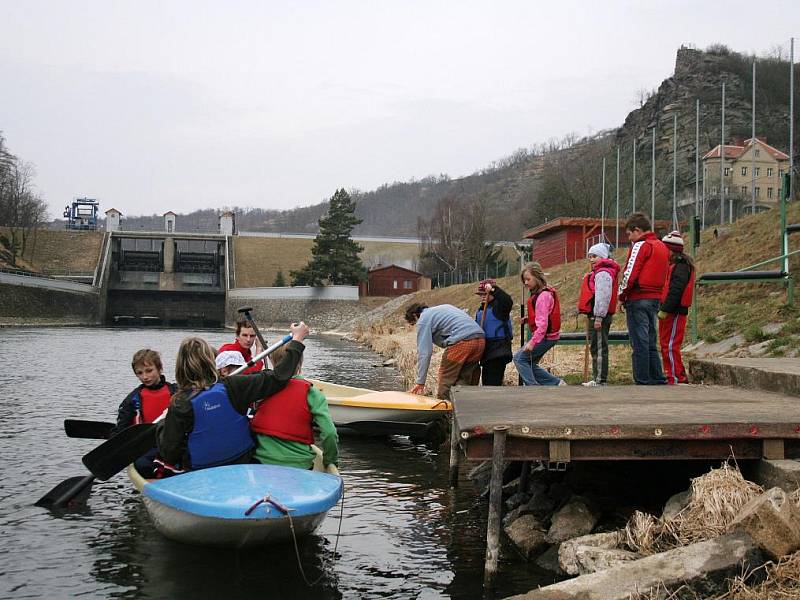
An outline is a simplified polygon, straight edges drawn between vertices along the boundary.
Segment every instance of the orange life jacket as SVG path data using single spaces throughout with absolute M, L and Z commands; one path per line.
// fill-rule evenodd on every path
M 311 445 L 314 441 L 312 425 L 313 418 L 307 400 L 308 391 L 313 384 L 302 379 L 290 379 L 285 388 L 279 392 L 268 397 L 260 404 L 251 423 L 251 430 L 257 433 L 272 436 L 282 440 L 299 442 Z
M 554 302 L 552 310 L 548 316 L 548 325 L 546 335 L 560 332 L 561 317 L 560 310 L 560 303 L 558 295 L 555 289 L 551 286 L 547 286 L 535 294 L 531 294 L 527 302 L 528 318 L 528 322 L 531 332 L 535 331 L 536 327 L 535 318 L 535 308 L 536 300 L 542 292 L 547 291 L 552 294 Z

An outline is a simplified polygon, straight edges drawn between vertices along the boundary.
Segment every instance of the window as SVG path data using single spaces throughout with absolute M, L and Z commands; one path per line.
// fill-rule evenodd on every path
M 747 167 L 743 166 L 742 168 L 741 166 L 741 172 L 742 176 L 746 176 L 747 174 Z
M 758 158 L 760 155 L 760 149 L 756 148 L 755 150 L 754 148 L 754 157 Z
M 410 280 L 405 280 L 404 283 L 404 289 L 408 290 L 412 289 L 413 282 Z
M 725 186 L 724 189 L 724 193 L 726 194 L 730 194 L 730 188 L 729 186 Z
M 170 219 L 167 223 L 167 232 L 169 233 L 173 232 L 173 223 Z
M 770 186 L 767 190 L 767 197 L 770 199 L 774 198 L 773 197 L 773 188 L 771 187 Z
M 730 175 L 730 167 L 725 167 L 724 170 L 724 176 L 726 176 L 726 177 Z
M 755 177 L 759 177 L 760 175 L 760 167 L 754 167 L 754 175 Z
M 398 289 L 398 282 L 397 280 L 393 280 L 393 289 Z
M 783 169 L 779 169 L 779 173 L 778 171 L 779 177 L 782 177 L 784 173 L 784 170 Z
M 755 197 L 760 197 L 760 187 L 755 187 Z
M 747 186 L 742 186 L 741 188 L 741 192 L 742 196 L 746 196 L 747 194 L 747 190 L 748 190 Z
M 768 167 L 767 170 L 767 175 L 768 177 L 772 177 L 773 175 L 773 169 L 772 167 Z

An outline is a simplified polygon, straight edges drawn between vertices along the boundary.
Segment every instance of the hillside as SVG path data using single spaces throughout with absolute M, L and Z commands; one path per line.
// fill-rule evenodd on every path
M 701 287 L 695 301 L 698 312 L 699 345 L 696 352 L 742 356 L 797 356 L 800 352 L 800 296 L 793 307 L 786 306 L 786 291 L 774 283 L 749 284 L 734 283 Z M 357 338 L 384 355 L 394 357 L 409 382 L 413 375 L 416 348 L 414 330 L 405 324 L 402 313 L 411 302 L 423 302 L 429 305 L 449 303 L 474 313 L 478 306 L 474 283 L 420 292 L 394 300 L 354 327 Z M 697 261 L 698 273 L 735 270 L 779 255 L 779 213 L 775 210 L 744 218 L 729 228 L 722 230 L 718 239 L 714 239 L 713 228 L 702 232 Z M 585 260 L 551 268 L 547 274 L 549 283 L 560 291 L 562 311 L 562 327 L 564 331 L 582 331 L 586 321 L 578 318 L 576 307 L 580 280 L 589 265 Z M 583 346 L 557 346 L 546 357 L 544 364 L 572 384 L 579 381 L 582 373 Z M 629 383 L 631 378 L 629 349 L 624 345 L 612 345 L 610 383 Z M 498 284 L 516 299 L 512 315 L 518 315 L 522 290 L 519 277 L 498 278 Z M 789 207 L 789 223 L 800 222 L 800 202 Z M 618 314 L 611 329 L 626 330 L 625 317 Z M 800 274 L 800 255 L 790 260 L 791 273 Z M 505 375 L 508 383 L 516 382 L 516 372 L 510 365 Z M 619 262 L 625 261 L 626 249 L 620 249 L 613 257 Z M 800 239 L 790 238 L 790 250 L 800 248 Z M 774 264 L 762 268 L 777 268 Z M 687 329 L 687 344 L 691 335 Z
M 41 229 L 37 229 L 32 232 L 24 255 L 18 258 L 19 266 L 32 271 L 60 274 L 69 272 L 73 273 L 93 273 L 98 262 L 104 233 L 100 231 L 76 231 Z

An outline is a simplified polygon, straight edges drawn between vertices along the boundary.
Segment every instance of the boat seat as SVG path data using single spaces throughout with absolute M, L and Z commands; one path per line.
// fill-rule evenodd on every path
M 711 272 L 702 274 L 698 279 L 698 283 L 726 281 L 768 280 L 780 280 L 788 278 L 788 273 L 781 270 L 775 270 L 773 271 L 745 271 L 723 272 Z

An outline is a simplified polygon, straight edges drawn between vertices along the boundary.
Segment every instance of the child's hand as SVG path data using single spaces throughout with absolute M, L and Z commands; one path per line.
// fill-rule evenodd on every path
M 290 329 L 292 336 L 292 340 L 302 342 L 309 333 L 310 331 L 309 327 L 302 321 L 299 323 L 291 323 Z
M 600 317 L 596 317 L 593 322 L 593 328 L 596 330 L 600 330 L 602 327 L 602 320 L 604 320 Z
M 658 319 L 661 320 L 665 319 L 668 315 L 667 313 L 662 310 L 660 310 L 657 314 Z

